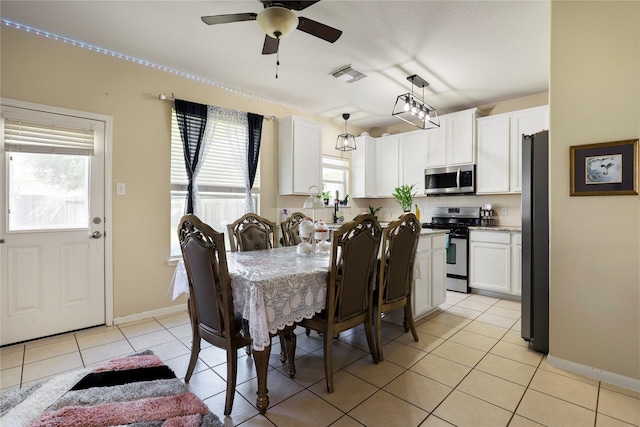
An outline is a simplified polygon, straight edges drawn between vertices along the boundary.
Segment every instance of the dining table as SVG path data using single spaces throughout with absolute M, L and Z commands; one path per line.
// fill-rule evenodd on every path
M 246 319 L 252 340 L 252 353 L 256 368 L 258 387 L 256 406 L 260 413 L 264 414 L 269 405 L 267 382 L 268 363 L 271 351 L 271 337 L 276 334 L 282 334 L 285 339 L 289 362 L 289 377 L 295 376 L 295 367 L 293 363 L 295 348 L 295 335 L 293 331 L 297 322 L 305 318 L 310 318 L 325 308 L 328 271 L 330 258 L 328 251 L 319 251 L 311 253 L 300 252 L 296 246 L 262 250 L 234 252 L 226 252 L 227 263 L 234 300 L 234 309 Z M 189 292 L 187 275 L 183 260 L 179 260 L 169 287 L 169 295 L 174 299 Z M 286 361 L 285 356 L 281 354 L 281 361 Z

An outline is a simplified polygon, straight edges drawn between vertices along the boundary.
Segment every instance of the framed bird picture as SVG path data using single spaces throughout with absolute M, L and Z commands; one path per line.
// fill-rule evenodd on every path
M 570 146 L 570 196 L 605 195 L 638 195 L 638 139 L 574 146 Z

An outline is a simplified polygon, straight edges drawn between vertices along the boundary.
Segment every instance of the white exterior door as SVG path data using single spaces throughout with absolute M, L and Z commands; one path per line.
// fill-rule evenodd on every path
M 0 305 L 1 345 L 13 343 L 106 323 L 105 294 L 105 254 L 104 223 L 105 137 L 106 125 L 103 121 L 14 107 L 2 104 L 2 179 L 0 203 L 2 208 L 0 255 L 1 300 Z

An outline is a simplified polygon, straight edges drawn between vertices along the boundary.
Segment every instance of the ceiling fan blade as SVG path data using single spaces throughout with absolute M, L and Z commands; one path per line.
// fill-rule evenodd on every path
M 321 0 L 298 1 L 292 0 L 294 1 L 281 1 L 261 0 L 265 8 L 275 5 L 281 6 L 286 8 L 292 10 L 300 11 L 320 1 Z
M 265 34 L 265 38 L 262 53 L 264 55 L 273 54 L 277 53 L 279 46 L 279 39 L 276 39 L 271 37 Z
M 327 41 L 331 43 L 335 42 L 341 35 L 342 31 L 310 19 L 303 17 L 298 17 L 299 23 L 297 29 Z
M 204 23 L 209 25 L 220 24 L 235 22 L 240 22 L 245 21 L 256 20 L 257 14 L 255 13 L 240 13 L 236 14 L 226 14 L 222 15 L 204 16 L 200 18 Z

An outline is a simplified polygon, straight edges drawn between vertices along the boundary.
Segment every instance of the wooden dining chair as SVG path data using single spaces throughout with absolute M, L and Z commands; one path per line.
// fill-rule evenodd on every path
M 234 311 L 231 283 L 228 271 L 223 233 L 217 232 L 194 215 L 184 215 L 178 225 L 178 235 L 188 279 L 189 289 L 188 309 L 192 328 L 192 344 L 191 355 L 184 382 L 189 382 L 198 359 L 200 348 L 200 340 L 203 339 L 213 345 L 227 351 L 227 384 L 224 414 L 229 415 L 232 410 L 236 386 L 237 370 L 237 350 L 250 345 L 251 339 L 247 328 L 243 328 L 243 320 L 241 314 Z
M 232 252 L 241 251 L 248 251 L 268 249 L 277 247 L 277 228 L 275 223 L 254 213 L 247 213 L 232 223 L 227 226 L 229 239 Z M 295 354 L 295 347 L 292 342 L 293 348 L 287 349 L 283 334 L 278 334 L 280 338 L 280 345 L 281 349 L 280 356 L 281 363 L 287 362 L 287 353 Z M 247 353 L 250 354 L 250 347 L 247 347 Z M 293 358 L 289 358 L 290 364 L 293 363 Z
M 403 325 L 406 333 L 410 330 L 415 341 L 418 342 L 418 336 L 414 325 L 412 307 L 412 295 L 413 275 L 416 253 L 421 230 L 421 224 L 413 213 L 408 213 L 403 215 L 397 220 L 390 222 L 383 232 L 381 247 L 381 254 L 379 264 L 377 286 L 374 293 L 375 307 L 373 316 L 378 356 L 380 361 L 384 360 L 382 346 L 382 313 L 404 308 L 404 320 Z
M 299 233 L 299 225 L 306 217 L 303 213 L 299 212 L 295 212 L 289 216 L 286 220 L 281 222 L 281 226 L 282 236 L 284 246 L 295 246 L 299 244 L 301 240 Z
M 269 220 L 254 213 L 247 213 L 232 223 L 227 226 L 229 240 L 232 252 L 276 248 L 278 240 L 276 224 Z
M 312 318 L 302 320 L 299 325 L 319 332 L 324 338 L 324 362 L 327 391 L 333 393 L 332 354 L 332 344 L 334 335 L 364 323 L 367 340 L 374 362 L 379 363 L 374 340 L 372 325 L 373 290 L 376 267 L 382 232 L 380 225 L 372 215 L 367 213 L 359 215 L 352 221 L 345 224 L 333 233 L 326 297 L 326 308 Z

